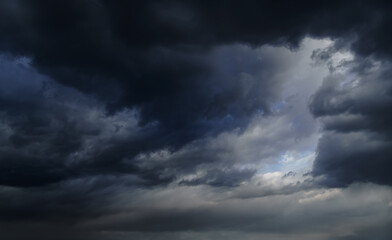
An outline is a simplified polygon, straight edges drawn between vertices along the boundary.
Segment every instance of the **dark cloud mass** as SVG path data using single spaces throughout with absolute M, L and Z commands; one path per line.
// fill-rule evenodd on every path
M 326 185 L 347 185 L 357 181 L 372 182 L 383 184 L 392 185 L 392 179 L 388 170 L 391 166 L 391 143 L 392 137 L 391 126 L 392 94 L 390 62 L 379 62 L 371 61 L 366 63 L 366 68 L 362 68 L 364 59 L 359 58 L 350 63 L 352 66 L 348 77 L 341 74 L 332 74 L 326 79 L 321 87 L 315 94 L 310 105 L 310 109 L 314 115 L 322 119 L 325 133 L 319 142 L 318 153 L 315 163 L 314 174 L 318 175 L 327 174 Z
M 147 1 L 138 2 L 84 1 L 65 1 L 60 4 L 49 1 L 40 1 L 32 3 L 28 1 L 3 1 L 2 7 L 1 31 L 5 33 L 0 40 L 0 46 L 3 51 L 32 57 L 34 66 L 41 72 L 49 75 L 60 82 L 85 92 L 97 94 L 111 102 L 110 107 L 119 108 L 125 106 L 140 106 L 142 110 L 142 117 L 145 121 L 158 120 L 168 129 L 183 129 L 178 137 L 188 139 L 197 134 L 188 128 L 197 128 L 202 118 L 213 119 L 227 113 L 240 117 L 247 113 L 227 111 L 232 102 L 240 100 L 238 94 L 206 76 L 213 70 L 203 61 L 202 52 L 213 46 L 238 42 L 260 45 L 267 43 L 280 44 L 295 47 L 304 36 L 329 37 L 353 36 L 357 38 L 352 47 L 362 54 L 389 54 L 388 49 L 383 47 L 389 36 L 382 29 L 382 36 L 376 39 L 379 26 L 388 25 L 390 16 L 384 4 L 357 1 L 351 2 L 339 1 L 321 4 L 311 1 L 287 2 L 265 1 L 218 1 L 211 3 L 199 3 L 191 1 L 180 2 L 172 1 L 163 2 Z M 260 109 L 264 111 L 269 111 L 262 100 L 250 110 Z M 213 111 L 209 108 L 211 104 L 215 105 Z M 217 86 L 222 89 L 216 93 Z
M 391 239 L 392 210 L 392 159 L 392 32 L 392 5 L 390 1 L 234 1 L 185 1 L 173 0 L 122 1 L 88 0 L 53 1 L 3 0 L 0 5 L 0 217 L 1 239 L 262 239 L 310 239 L 314 240 L 349 239 Z

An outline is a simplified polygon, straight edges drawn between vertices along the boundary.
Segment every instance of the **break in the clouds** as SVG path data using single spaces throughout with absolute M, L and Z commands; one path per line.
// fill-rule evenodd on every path
M 120 239 L 310 239 L 315 240 L 390 239 L 392 219 L 391 140 L 392 134 L 390 125 L 392 105 L 391 60 L 391 4 L 387 1 L 334 1 L 326 2 L 304 1 L 152 1 L 130 2 L 97 0 L 67 1 L 6 1 L 0 1 L 0 236 L 5 239 Z

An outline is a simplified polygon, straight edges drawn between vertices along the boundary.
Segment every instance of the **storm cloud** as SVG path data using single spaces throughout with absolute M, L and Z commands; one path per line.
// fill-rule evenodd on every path
M 228 239 L 387 239 L 391 239 L 392 179 L 390 174 L 392 150 L 392 83 L 391 78 L 392 36 L 388 28 L 392 23 L 390 1 L 211 1 L 115 1 L 95 0 L 45 1 L 5 0 L 0 3 L 0 192 L 0 237 L 7 239 Z
M 390 157 L 391 141 L 391 128 L 390 124 L 392 104 L 391 85 L 390 81 L 391 75 L 390 62 L 381 62 L 369 59 L 356 58 L 344 66 L 346 73 L 333 73 L 324 80 L 323 84 L 313 97 L 310 106 L 312 113 L 321 119 L 325 133 L 320 140 L 318 148 L 318 156 L 315 163 L 314 174 L 327 174 L 327 184 L 338 185 L 346 185 L 357 181 L 370 182 L 391 185 L 392 183 L 390 175 L 387 170 L 391 165 Z

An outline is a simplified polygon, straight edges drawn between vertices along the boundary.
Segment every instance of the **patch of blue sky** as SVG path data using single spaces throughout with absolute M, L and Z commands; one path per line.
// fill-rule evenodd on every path
M 281 172 L 290 172 L 288 171 L 297 172 L 305 172 L 309 171 L 312 167 L 315 156 L 315 149 L 310 149 L 305 151 L 300 152 L 292 151 L 287 151 L 281 154 L 278 161 L 274 163 L 268 165 L 260 171 L 262 173 Z

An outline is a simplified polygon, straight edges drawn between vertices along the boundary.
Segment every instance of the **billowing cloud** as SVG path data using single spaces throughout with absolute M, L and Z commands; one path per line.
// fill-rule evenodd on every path
M 209 77 L 211 71 L 215 70 L 205 62 L 205 52 L 213 46 L 241 42 L 254 45 L 260 45 L 268 43 L 296 47 L 304 36 L 356 38 L 351 46 L 360 53 L 382 55 L 389 54 L 387 44 L 389 37 L 382 28 L 390 23 L 388 7 L 377 3 L 342 1 L 327 3 L 292 2 L 283 3 L 248 1 L 231 1 L 223 3 L 210 3 L 206 4 L 190 1 L 186 3 L 171 1 L 164 2 L 146 1 L 142 3 L 121 3 L 116 4 L 106 1 L 69 1 L 59 4 L 48 1 L 40 1 L 33 4 L 25 1 L 3 1 L 0 28 L 3 33 L 0 42 L 0 50 L 31 57 L 33 65 L 41 72 L 68 86 L 96 95 L 108 102 L 107 108 L 114 110 L 124 107 L 140 107 L 142 122 L 159 121 L 162 125 L 162 133 L 170 144 L 178 145 L 205 134 L 205 131 L 213 129 L 216 125 L 203 123 L 203 119 L 214 122 L 216 118 L 221 119 L 228 114 L 240 119 L 248 117 L 256 111 L 269 112 L 268 103 L 270 95 L 274 90 L 268 84 L 268 67 L 263 68 L 264 81 L 259 81 L 252 87 L 250 77 L 230 76 L 244 79 L 240 81 L 224 84 L 216 77 Z M 253 93 L 257 90 L 269 89 L 259 94 Z M 245 89 L 251 89 L 248 95 L 244 95 Z
M 356 58 L 345 63 L 341 72 L 333 72 L 324 80 L 323 84 L 313 97 L 310 106 L 311 111 L 316 117 L 320 118 L 323 125 L 324 133 L 318 145 L 318 154 L 314 168 L 314 175 L 326 175 L 325 184 L 335 186 L 343 186 L 360 181 L 391 185 L 392 181 L 391 177 L 387 170 L 391 165 L 390 157 L 391 151 L 391 127 L 389 123 L 391 119 L 390 110 L 392 106 L 390 63 L 371 59 Z
M 327 2 L 299 1 L 166 1 L 117 2 L 101 0 L 42 1 L 6 0 L 0 3 L 0 216 L 0 238 L 15 240 L 24 239 L 99 239 L 310 239 L 314 240 L 391 239 L 392 180 L 390 175 L 391 137 L 391 35 L 388 29 L 392 22 L 390 2 L 384 1 L 331 1 Z

